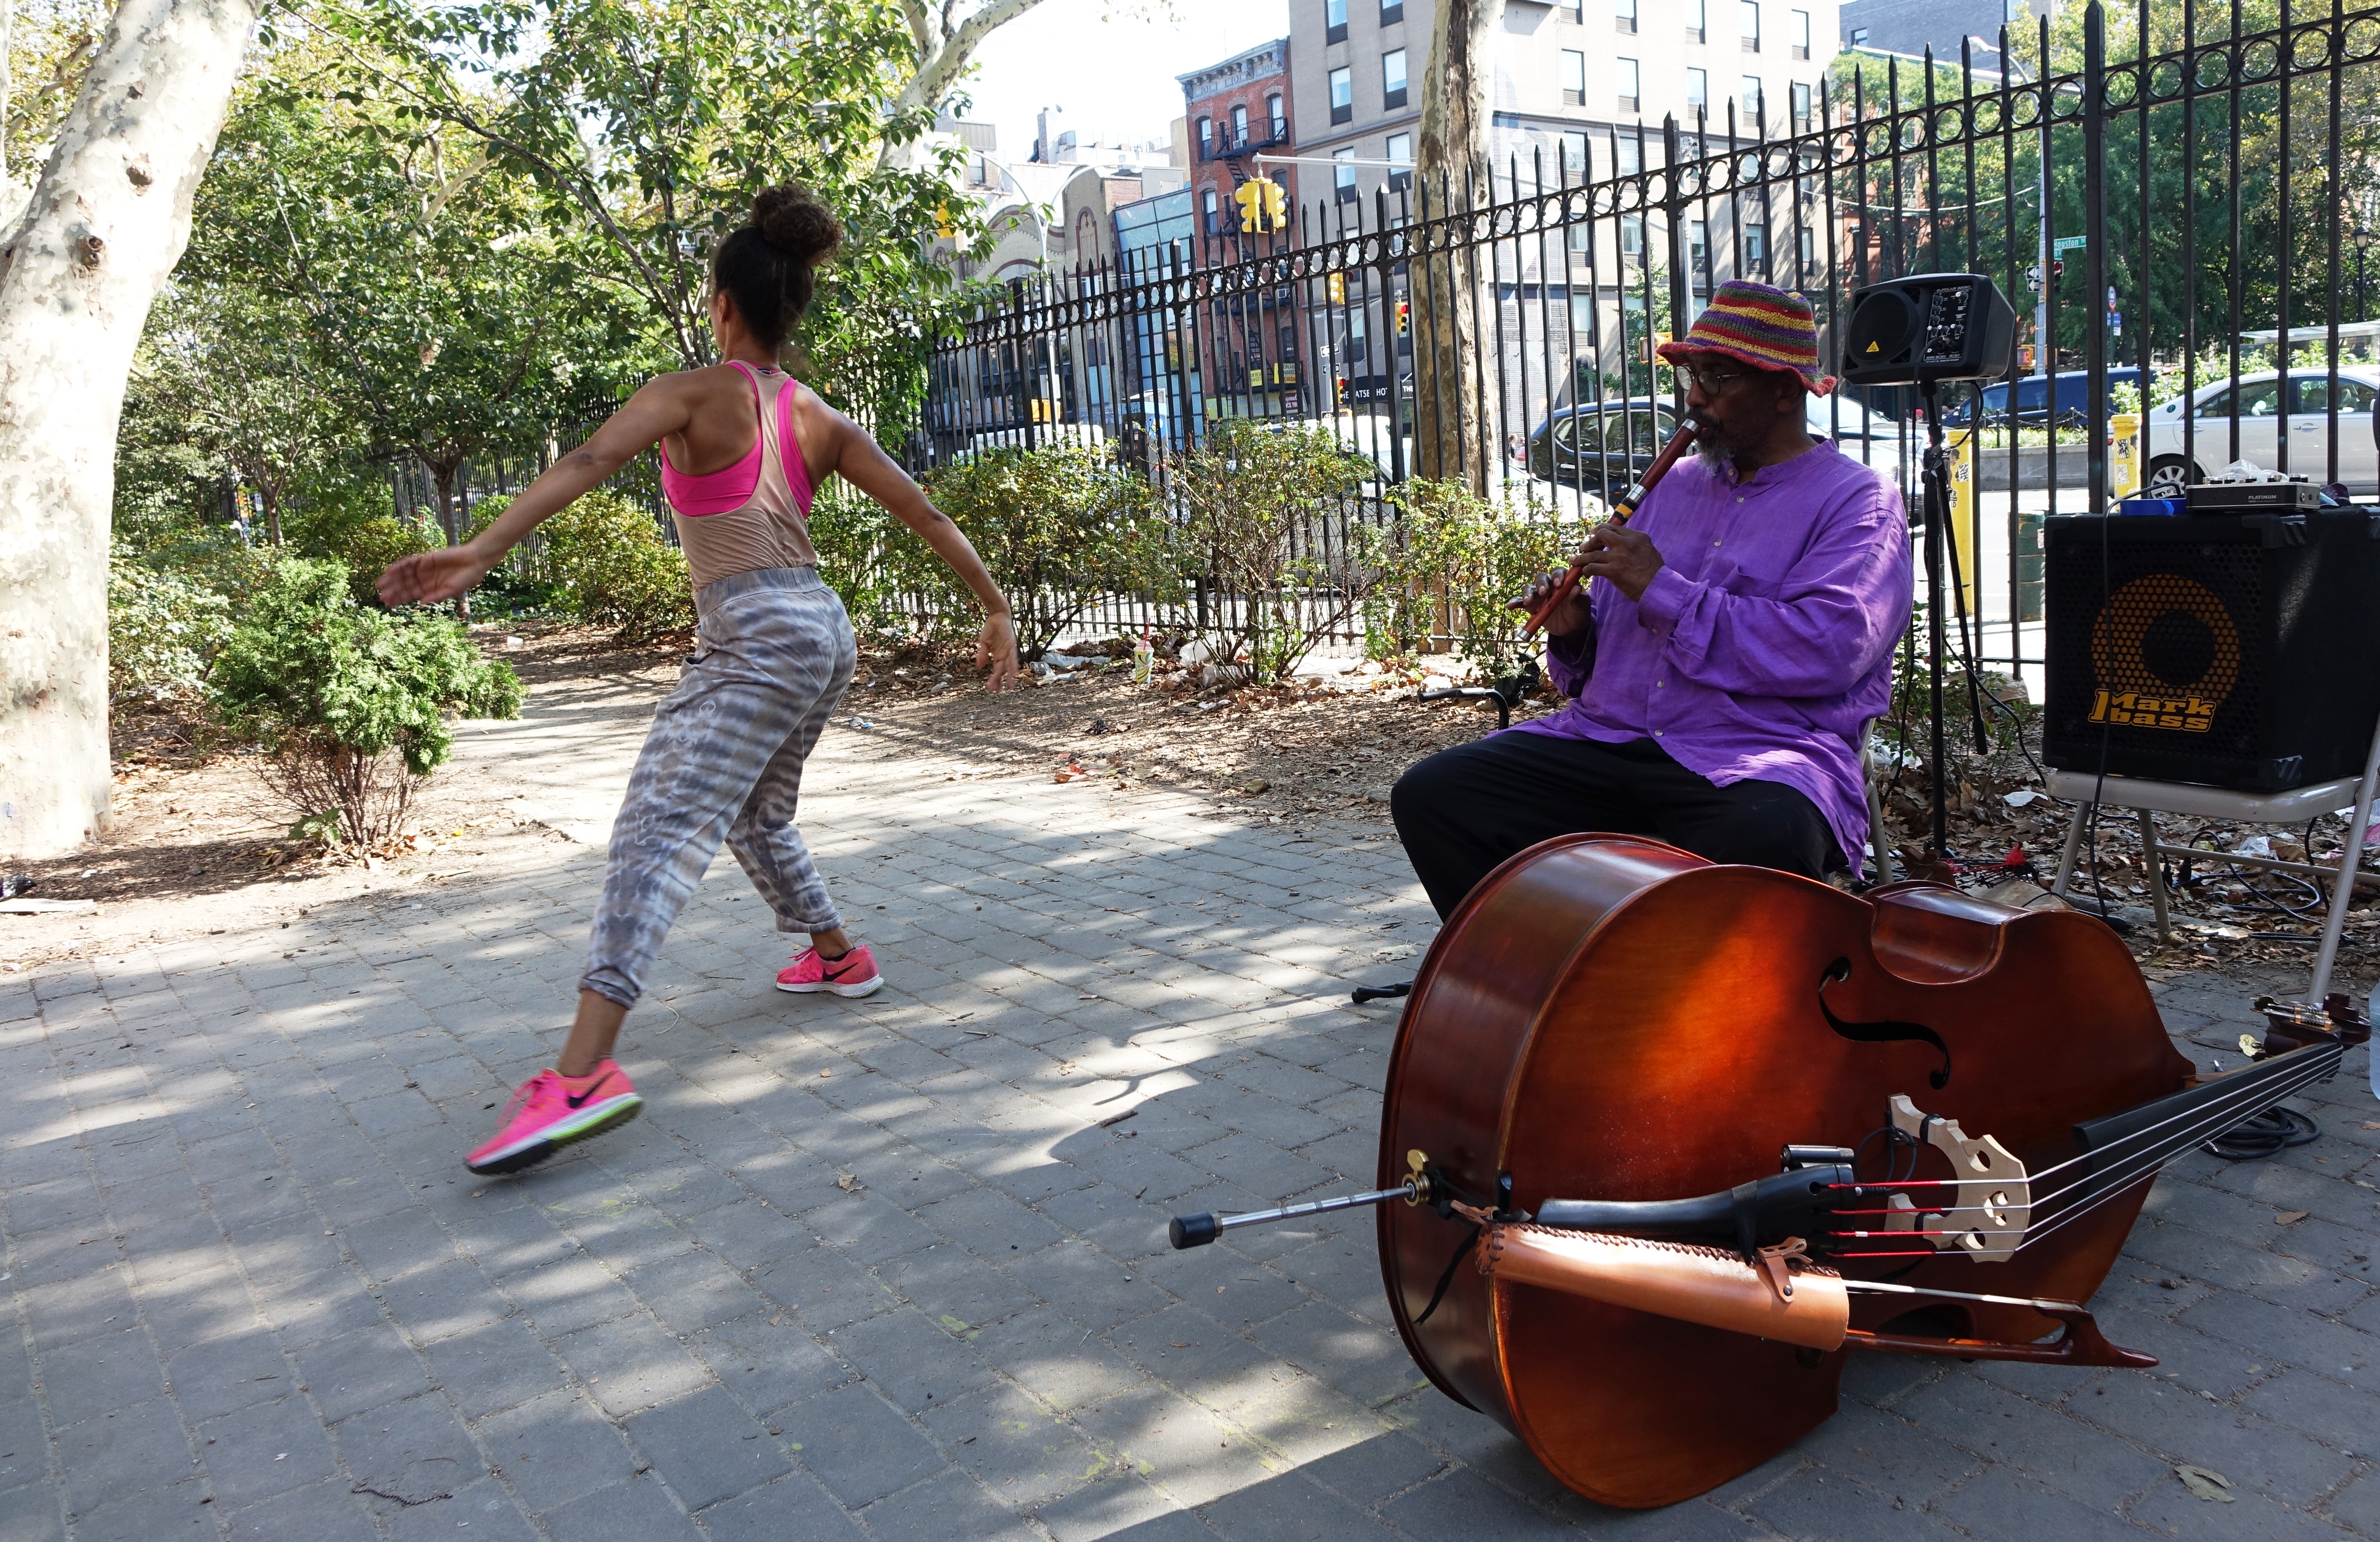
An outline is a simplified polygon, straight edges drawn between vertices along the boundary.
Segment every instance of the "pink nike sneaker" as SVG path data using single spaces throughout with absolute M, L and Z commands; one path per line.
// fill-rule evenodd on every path
M 795 956 L 791 965 L 777 975 L 776 985 L 780 990 L 797 993 L 827 991 L 847 998 L 866 997 L 879 989 L 883 982 L 868 946 L 857 944 L 839 959 L 825 960 L 814 947 L 806 948 Z
M 541 1071 L 519 1087 L 499 1121 L 500 1134 L 468 1156 L 466 1167 L 477 1175 L 514 1172 L 545 1160 L 562 1147 L 632 1121 L 641 1110 L 642 1099 L 625 1073 L 608 1058 L 586 1077 L 565 1077 L 552 1069 Z

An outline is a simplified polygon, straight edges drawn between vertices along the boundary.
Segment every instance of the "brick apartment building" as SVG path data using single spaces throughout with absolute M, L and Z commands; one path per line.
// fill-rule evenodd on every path
M 1294 141 L 1289 40 L 1281 37 L 1182 77 L 1191 176 L 1189 190 L 1200 261 L 1232 262 L 1286 243 L 1284 235 L 1244 236 L 1233 191 L 1242 184 L 1266 176 L 1281 184 L 1293 212 L 1299 199 L 1294 167 L 1258 164 L 1259 152 L 1287 154 Z M 1299 325 L 1291 288 L 1214 303 L 1204 325 L 1203 376 L 1216 412 L 1266 416 L 1300 411 Z

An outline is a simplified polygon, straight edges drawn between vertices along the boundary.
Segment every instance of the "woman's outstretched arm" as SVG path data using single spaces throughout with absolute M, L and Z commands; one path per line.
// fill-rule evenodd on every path
M 985 685 L 998 692 L 1016 677 L 1019 668 L 1009 602 L 960 528 L 930 503 L 921 488 L 892 461 L 871 437 L 839 413 L 831 415 L 838 438 L 832 469 L 922 538 L 964 581 L 985 607 L 987 617 L 978 638 L 974 662 L 978 671 L 989 669 Z
M 689 395 L 679 379 L 666 376 L 645 384 L 583 444 L 564 456 L 516 496 L 487 530 L 462 544 L 403 558 L 389 566 L 377 582 L 377 591 L 384 604 L 443 601 L 466 592 L 536 527 L 598 485 L 668 434 L 684 430 L 690 422 Z

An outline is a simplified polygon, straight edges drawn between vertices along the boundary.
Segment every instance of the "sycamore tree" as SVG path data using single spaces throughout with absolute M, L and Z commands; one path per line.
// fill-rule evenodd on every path
M 103 831 L 109 821 L 107 578 L 115 440 L 129 367 L 152 300 L 183 251 L 192 204 L 257 17 L 250 0 L 120 0 L 81 62 L 69 105 L 47 129 L 47 152 L 20 212 L 0 221 L 0 858 L 56 856 Z
M 176 285 L 195 324 L 159 340 L 220 382 L 227 410 L 204 431 L 267 502 L 337 447 L 417 460 L 431 475 L 448 543 L 468 535 L 458 496 L 464 465 L 492 452 L 536 446 L 589 383 L 605 389 L 620 343 L 601 304 L 590 304 L 543 220 L 546 210 L 533 183 L 492 160 L 479 137 L 415 112 L 399 60 L 380 56 L 364 69 L 349 47 L 315 34 L 278 51 L 239 96 L 200 200 L 202 219 Z
M 1442 249 L 1421 263 L 1413 285 L 1415 321 L 1419 336 L 1415 352 L 1415 446 L 1417 474 L 1427 479 L 1460 480 L 1475 492 L 1486 492 L 1488 467 L 1481 397 L 1475 365 L 1481 344 L 1476 277 L 1458 254 Z M 1428 54 L 1421 79 L 1422 111 L 1415 168 L 1431 215 L 1444 218 L 1468 210 L 1472 188 L 1488 188 L 1489 103 L 1494 76 L 1493 41 L 1503 0 L 1440 0 L 1434 10 Z M 1444 249 L 1448 237 L 1441 234 L 1424 237 Z

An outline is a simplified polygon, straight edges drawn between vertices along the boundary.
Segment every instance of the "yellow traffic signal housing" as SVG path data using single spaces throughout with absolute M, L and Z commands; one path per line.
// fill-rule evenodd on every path
M 1345 305 L 1346 296 L 1344 274 L 1339 272 L 1331 272 L 1326 277 L 1326 290 L 1329 302 L 1333 305 Z
M 1268 178 L 1257 184 L 1262 190 L 1263 209 L 1273 230 L 1285 230 L 1289 222 L 1289 215 L 1285 190 L 1278 181 Z
M 1394 319 L 1395 334 L 1401 337 L 1410 333 L 1410 301 L 1400 297 L 1395 306 Z
M 1265 184 L 1257 180 L 1241 184 L 1233 190 L 1232 197 L 1240 211 L 1240 228 L 1243 233 L 1258 233 L 1266 229 L 1263 188 Z

